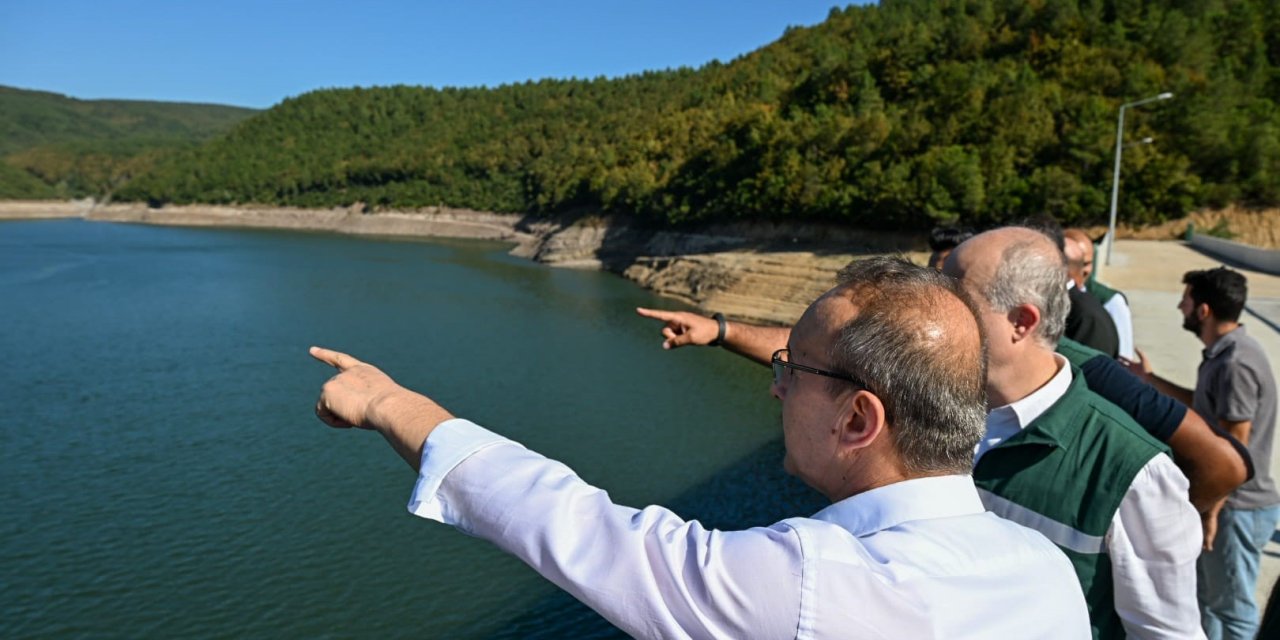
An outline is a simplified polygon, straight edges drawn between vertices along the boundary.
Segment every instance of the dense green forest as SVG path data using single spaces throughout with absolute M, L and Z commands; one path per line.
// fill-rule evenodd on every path
M 490 89 L 396 87 L 315 91 L 286 101 L 202 145 L 151 160 L 116 190 L 116 197 L 159 203 L 265 203 L 323 207 L 363 202 L 372 209 L 441 205 L 541 214 L 575 211 L 626 213 L 662 225 L 726 219 L 831 220 L 881 228 L 952 222 L 980 225 L 1047 211 L 1070 223 L 1102 220 L 1108 208 L 1118 105 L 1170 90 L 1176 98 L 1127 111 L 1126 140 L 1154 140 L 1125 150 L 1121 209 L 1128 221 L 1153 223 L 1206 205 L 1280 205 L 1280 3 L 1269 0 L 886 0 L 877 6 L 838 8 L 819 26 L 789 29 L 778 41 L 730 62 L 611 79 L 534 81 Z
M 193 148 L 199 143 L 226 132 L 236 123 L 258 112 L 252 109 L 215 105 L 115 100 L 78 100 L 52 93 L 0 86 L 0 198 L 35 198 L 105 196 L 170 153 Z

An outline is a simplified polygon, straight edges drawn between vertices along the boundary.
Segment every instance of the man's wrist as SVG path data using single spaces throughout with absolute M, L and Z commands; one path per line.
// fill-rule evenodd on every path
M 404 429 L 413 426 L 420 430 L 424 429 L 428 432 L 440 423 L 455 417 L 445 409 L 427 397 L 404 388 L 400 387 L 379 397 L 370 406 L 369 419 L 374 429 L 384 433 Z
M 717 337 L 707 344 L 710 346 L 722 346 L 727 336 L 728 330 L 728 323 L 723 313 L 717 312 L 710 317 L 717 321 Z

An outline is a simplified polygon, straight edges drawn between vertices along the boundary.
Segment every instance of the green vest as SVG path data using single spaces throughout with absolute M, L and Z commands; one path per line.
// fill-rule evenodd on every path
M 997 515 L 1039 531 L 1060 547 L 1073 563 L 1089 609 L 1094 638 L 1124 638 L 1124 631 L 1114 606 L 1114 588 L 1104 538 L 1120 504 L 1137 473 L 1154 457 L 1168 449 L 1143 431 L 1124 411 L 1088 390 L 1079 368 L 1072 366 L 1073 379 L 1065 395 L 1023 430 L 984 454 L 972 473 L 987 508 Z
M 1079 368 L 1086 362 L 1098 356 L 1108 357 L 1104 353 L 1093 348 L 1065 337 L 1060 337 L 1056 350 L 1057 353 L 1065 357 L 1073 367 Z
M 1091 279 L 1087 284 L 1087 292 L 1095 297 L 1101 304 L 1105 305 L 1113 298 L 1120 293 L 1116 290 L 1096 280 Z

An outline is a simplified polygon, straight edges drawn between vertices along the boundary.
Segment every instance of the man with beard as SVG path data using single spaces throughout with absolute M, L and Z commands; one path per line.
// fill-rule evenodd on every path
M 1182 280 L 1186 286 L 1178 308 L 1184 317 L 1183 327 L 1197 336 L 1205 346 L 1194 390 L 1186 389 L 1155 375 L 1140 350 L 1137 361 L 1129 363 L 1131 370 L 1147 378 L 1162 391 L 1192 406 L 1205 420 L 1213 421 L 1246 445 L 1256 464 L 1255 477 L 1231 493 L 1217 513 L 1217 530 L 1210 550 L 1201 555 L 1198 567 L 1199 596 L 1204 628 L 1209 638 L 1253 638 L 1258 624 L 1258 610 L 1253 597 L 1259 570 L 1260 553 L 1280 519 L 1280 497 L 1271 474 L 1270 464 L 1277 414 L 1277 394 L 1274 376 L 1262 347 L 1238 320 L 1247 298 L 1247 283 L 1244 275 L 1223 267 L 1187 272 Z

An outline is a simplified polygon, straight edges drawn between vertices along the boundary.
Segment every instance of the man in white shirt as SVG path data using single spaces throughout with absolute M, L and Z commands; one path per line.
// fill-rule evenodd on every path
M 640 637 L 1088 638 L 1090 633 L 1085 603 L 1070 561 L 1042 535 L 985 512 L 968 471 L 985 415 L 983 339 L 970 304 L 949 278 L 899 259 L 870 259 L 847 269 L 844 282 L 811 305 L 789 336 L 788 346 L 773 353 L 773 394 L 781 400 L 786 468 L 834 502 L 813 516 L 737 532 L 710 531 L 657 506 L 639 510 L 613 504 L 606 493 L 581 481 L 570 469 L 451 414 L 427 398 L 398 386 L 381 371 L 344 354 L 313 347 L 312 355 L 341 372 L 325 385 L 315 411 L 330 426 L 377 429 L 420 475 L 408 508 L 415 514 L 447 523 L 511 552 L 628 633 Z

